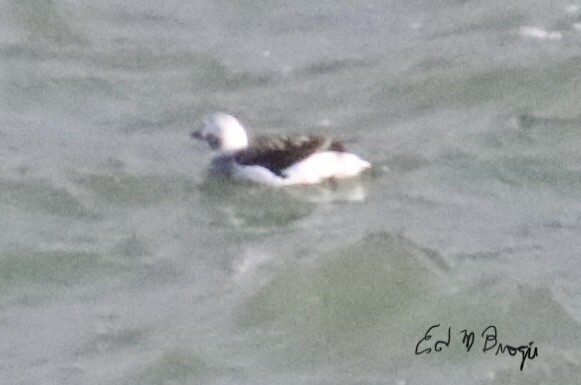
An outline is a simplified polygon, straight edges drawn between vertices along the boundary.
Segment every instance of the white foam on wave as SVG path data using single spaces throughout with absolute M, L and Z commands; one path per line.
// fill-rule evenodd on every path
M 260 276 L 265 274 L 261 274 L 260 271 L 267 268 L 274 258 L 271 254 L 259 249 L 251 248 L 243 251 L 242 256 L 232 263 L 233 272 L 233 280 L 239 284 L 255 281 Z
M 544 29 L 537 27 L 526 26 L 522 26 L 519 31 L 520 35 L 527 38 L 533 38 L 541 40 L 558 40 L 562 39 L 562 33 L 558 31 L 548 31 Z

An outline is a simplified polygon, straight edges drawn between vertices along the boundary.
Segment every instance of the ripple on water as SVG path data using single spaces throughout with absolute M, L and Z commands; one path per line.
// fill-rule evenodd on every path
M 78 43 L 84 40 L 84 39 L 77 26 L 75 26 L 73 14 L 66 6 L 59 2 L 47 1 L 23 0 L 12 0 L 6 8 L 13 18 L 30 37 L 36 40 L 45 40 L 60 43 Z
M 81 176 L 76 178 L 75 182 L 93 194 L 95 200 L 111 204 L 138 206 L 145 206 L 157 204 L 169 200 L 187 200 L 195 189 L 195 185 L 188 179 L 179 177 L 168 177 L 152 175 L 142 176 L 119 172 L 114 175 L 108 174 L 93 174 Z
M 65 189 L 56 187 L 46 180 L 29 180 L 25 181 L 7 180 L 0 180 L 0 202 L 12 206 L 16 207 L 28 213 L 43 213 L 60 216 L 78 218 L 95 218 L 94 214 L 84 206 L 80 200 Z
M 115 277 L 128 269 L 123 265 L 106 258 L 100 253 L 78 250 L 57 250 L 19 249 L 18 250 L 2 251 L 0 255 L 0 292 L 12 297 L 34 299 L 49 295 L 54 291 L 78 285 L 89 285 L 93 282 L 98 283 L 105 277 Z
M 432 298 L 447 287 L 438 283 L 440 275 L 444 274 L 440 258 L 404 238 L 387 234 L 379 234 L 368 238 L 354 245 L 329 253 L 315 266 L 295 266 L 279 272 L 270 281 L 253 292 L 241 305 L 238 315 L 238 323 L 242 329 L 251 332 L 254 338 L 276 348 L 269 350 L 269 359 L 282 365 L 305 367 L 321 364 L 341 367 L 348 361 L 361 368 L 388 368 L 390 353 L 386 348 L 399 345 L 401 341 L 390 340 L 392 334 L 409 333 L 402 325 L 408 325 L 409 317 L 415 318 L 412 309 L 423 309 L 420 313 L 430 312 Z M 377 356 L 383 356 L 380 364 L 377 360 Z
M 129 384 L 164 384 L 168 383 L 185 384 L 202 384 L 213 383 L 225 374 L 228 374 L 229 369 L 225 371 L 214 366 L 203 355 L 184 349 L 174 349 L 163 353 L 137 373 L 133 379 L 129 381 Z

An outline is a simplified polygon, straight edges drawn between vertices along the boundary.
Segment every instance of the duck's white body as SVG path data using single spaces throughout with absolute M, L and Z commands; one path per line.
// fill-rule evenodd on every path
M 218 113 L 205 120 L 202 128 L 192 134 L 193 138 L 206 140 L 211 148 L 221 153 L 212 160 L 212 169 L 240 180 L 245 180 L 257 183 L 276 186 L 300 185 L 315 184 L 330 179 L 340 179 L 354 177 L 372 166 L 354 154 L 346 151 L 340 142 L 316 136 L 290 138 L 286 137 L 278 138 L 261 138 L 254 146 L 249 146 L 246 132 L 237 119 L 230 115 L 222 113 Z

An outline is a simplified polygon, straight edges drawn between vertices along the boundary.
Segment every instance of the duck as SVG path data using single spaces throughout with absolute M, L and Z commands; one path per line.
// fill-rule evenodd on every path
M 191 134 L 192 138 L 206 142 L 212 150 L 217 152 L 210 165 L 210 171 L 226 175 L 234 179 L 272 186 L 311 185 L 330 180 L 334 182 L 339 179 L 352 178 L 371 168 L 371 164 L 348 150 L 341 141 L 328 137 L 317 135 L 286 136 L 268 137 L 263 135 L 250 144 L 247 132 L 238 119 L 228 113 L 218 112 L 203 120 L 202 127 Z

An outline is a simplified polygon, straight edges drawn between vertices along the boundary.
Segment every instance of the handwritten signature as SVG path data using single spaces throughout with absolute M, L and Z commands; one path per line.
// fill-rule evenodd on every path
M 481 334 L 483 341 L 483 354 L 496 348 L 495 355 L 508 353 L 511 357 L 520 353 L 521 357 L 520 370 L 523 370 L 526 359 L 532 360 L 538 356 L 538 348 L 533 346 L 534 342 L 532 341 L 527 345 L 514 346 L 498 342 L 497 335 L 497 328 L 491 325 L 485 328 Z M 439 340 L 432 344 L 427 342 L 431 340 L 433 336 L 430 333 L 441 326 L 437 323 L 429 328 L 422 339 L 416 344 L 415 355 L 428 354 L 434 351 L 439 352 L 450 345 L 452 338 L 451 326 L 447 330 L 447 337 Z M 475 339 L 475 333 L 464 329 L 458 334 L 462 335 L 462 343 L 468 353 L 474 345 Z

